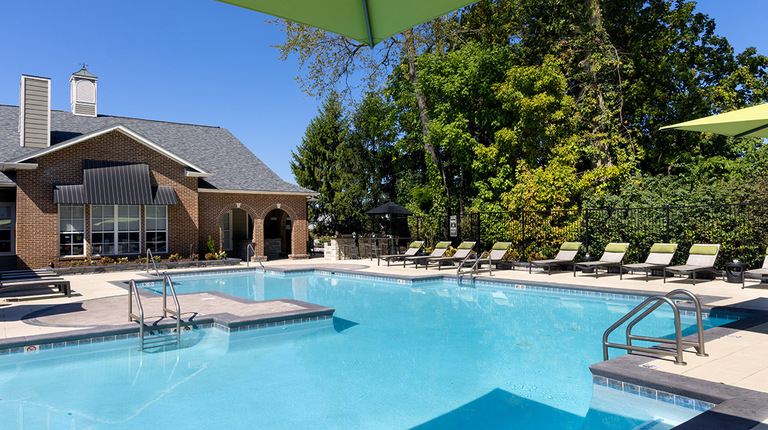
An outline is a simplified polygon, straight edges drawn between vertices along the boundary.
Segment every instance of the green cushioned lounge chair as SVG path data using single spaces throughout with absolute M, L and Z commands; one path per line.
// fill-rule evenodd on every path
M 451 241 L 443 241 L 437 243 L 431 253 L 427 255 L 420 255 L 410 256 L 403 258 L 403 268 L 409 263 L 413 263 L 417 269 L 419 264 L 427 264 L 423 263 L 427 258 L 432 257 L 441 257 L 445 255 L 451 245 Z
M 466 267 L 474 267 L 476 271 L 480 269 L 483 264 L 496 265 L 504 260 L 503 258 L 511 247 L 513 243 L 509 242 L 496 242 L 492 247 L 490 251 L 484 252 L 480 257 L 464 259 L 463 266 Z
M 716 259 L 719 252 L 720 244 L 695 244 L 691 246 L 688 259 L 685 265 L 664 267 L 664 282 L 666 282 L 667 273 L 687 275 L 688 274 L 692 275 L 694 286 L 696 281 L 696 274 L 702 272 L 713 272 Z
M 742 288 L 745 288 L 745 284 L 744 281 L 747 277 L 755 279 L 759 279 L 761 282 L 768 279 L 768 250 L 767 248 L 766 253 L 762 267 L 757 269 L 747 270 L 743 273 L 742 280 Z
M 603 254 L 600 259 L 597 261 L 574 263 L 573 266 L 573 275 L 575 278 L 577 269 L 594 269 L 594 273 L 596 278 L 598 277 L 599 269 L 605 269 L 607 273 L 611 267 L 619 267 L 619 274 L 622 270 L 623 260 L 626 254 L 629 244 L 627 243 L 609 243 L 606 247 Z
M 670 265 L 677 249 L 677 244 L 665 243 L 655 243 L 652 246 L 645 262 L 641 263 L 627 264 L 623 265 L 623 269 L 633 273 L 641 270 L 645 272 L 645 277 L 646 283 L 649 279 L 649 273 L 655 270 L 661 270 Z M 622 277 L 623 273 L 620 273 L 620 279 L 624 279 Z
M 424 264 L 427 270 L 431 264 L 437 264 L 439 271 L 443 265 L 448 265 L 452 266 L 456 263 L 459 263 L 469 256 L 473 253 L 473 248 L 477 242 L 462 242 L 457 248 L 456 252 L 453 256 L 443 257 L 429 257 L 421 264 Z
M 410 244 L 408 248 L 404 254 L 379 255 L 377 261 L 377 265 L 379 265 L 381 260 L 385 260 L 388 267 L 392 261 L 399 261 L 406 257 L 413 256 L 417 254 L 422 250 L 424 243 L 423 241 L 415 241 Z
M 554 259 L 536 260 L 529 262 L 529 273 L 531 273 L 532 268 L 536 267 L 546 268 L 549 275 L 553 267 L 560 267 L 568 264 L 572 264 L 576 256 L 581 245 L 581 242 L 564 242 Z

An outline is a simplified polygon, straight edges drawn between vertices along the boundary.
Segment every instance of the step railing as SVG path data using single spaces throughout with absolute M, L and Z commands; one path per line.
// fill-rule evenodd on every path
M 626 314 L 606 330 L 603 335 L 603 352 L 604 360 L 608 360 L 608 347 L 627 350 L 629 352 L 642 352 L 656 355 L 675 356 L 675 364 L 686 365 L 683 359 L 683 346 L 695 347 L 698 356 L 709 356 L 705 353 L 701 305 L 699 300 L 692 292 L 682 289 L 677 289 L 666 294 L 649 297 Z M 665 303 L 672 307 L 675 329 L 675 339 L 636 335 L 632 334 L 632 329 L 641 321 Z M 697 337 L 696 341 L 683 340 L 682 336 L 679 307 L 673 298 L 680 295 L 685 295 L 693 301 L 696 309 Z M 614 330 L 631 319 L 626 328 L 626 344 L 621 344 L 609 342 L 608 337 Z M 655 347 L 644 347 L 632 344 L 633 340 L 656 342 L 664 344 L 673 344 L 675 347 L 674 351 Z
M 163 282 L 163 292 L 162 296 L 163 318 L 166 318 L 169 314 L 175 316 L 176 324 L 175 332 L 167 335 L 159 335 L 147 340 L 147 330 L 145 330 L 145 315 L 139 292 L 138 291 L 135 280 L 129 280 L 129 306 L 128 311 L 129 321 L 135 321 L 139 323 L 139 332 L 140 346 L 139 350 L 142 351 L 149 346 L 161 346 L 158 344 L 167 344 L 167 341 L 173 339 L 178 347 L 180 344 L 181 322 L 181 316 L 180 306 L 171 277 L 164 273 Z M 169 289 L 175 305 L 174 309 L 170 309 L 167 305 L 168 289 Z M 135 300 L 138 313 L 138 315 L 133 313 L 133 306 Z
M 457 269 L 457 283 L 460 288 L 461 286 L 461 280 L 465 274 L 469 274 L 470 280 L 470 287 L 474 287 L 475 278 L 479 269 L 479 265 L 483 263 L 487 257 L 489 266 L 489 275 L 492 275 L 492 267 L 490 253 L 487 253 L 487 256 L 483 254 L 479 257 L 476 256 L 476 254 L 470 253 L 465 257 L 459 265 Z M 468 271 L 461 271 L 466 265 L 468 260 L 472 255 L 476 257 L 471 267 Z
M 146 262 L 145 271 L 149 273 L 149 267 L 150 261 L 154 267 L 156 275 L 157 276 L 159 277 L 160 275 L 155 261 L 150 248 L 147 248 L 146 255 Z
M 256 253 L 254 247 L 253 249 L 252 243 L 249 243 L 247 247 L 246 254 L 246 263 L 247 267 L 249 267 L 250 259 L 250 252 L 252 252 L 254 257 L 256 257 L 257 262 L 259 263 L 263 271 L 265 268 L 260 258 Z

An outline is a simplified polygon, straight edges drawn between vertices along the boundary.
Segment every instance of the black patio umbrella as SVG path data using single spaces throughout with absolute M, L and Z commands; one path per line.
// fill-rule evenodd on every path
M 373 215 L 388 215 L 389 221 L 390 230 L 390 234 L 392 234 L 392 220 L 391 222 L 392 215 L 413 215 L 413 213 L 401 206 L 392 202 L 388 202 L 375 208 L 365 212 L 366 214 Z

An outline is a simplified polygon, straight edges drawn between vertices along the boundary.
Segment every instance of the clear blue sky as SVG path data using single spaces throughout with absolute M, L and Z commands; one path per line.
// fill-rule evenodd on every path
M 286 181 L 295 182 L 289 167 L 290 155 L 300 142 L 307 124 L 317 113 L 318 101 L 304 95 L 295 80 L 299 64 L 293 58 L 281 63 L 276 49 L 269 46 L 283 41 L 278 26 L 265 23 L 265 15 L 210 0 L 138 0 L 126 1 L 104 0 L 0 0 L 0 104 L 18 105 L 20 75 L 28 74 L 52 78 L 52 108 L 69 111 L 69 77 L 85 61 L 89 70 L 99 77 L 98 111 L 103 114 L 218 126 L 228 129 Z M 738 53 L 748 46 L 756 46 L 761 54 L 768 54 L 768 34 L 763 25 L 768 12 L 768 0 L 699 0 L 697 10 L 716 19 L 718 34 L 726 36 Z

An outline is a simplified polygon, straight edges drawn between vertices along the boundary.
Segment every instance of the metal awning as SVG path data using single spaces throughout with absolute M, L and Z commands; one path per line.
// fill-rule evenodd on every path
M 55 204 L 107 204 L 130 205 L 174 205 L 178 204 L 174 188 L 167 186 L 151 186 L 149 165 L 141 163 L 125 163 L 91 160 L 83 160 L 83 184 L 70 184 L 54 185 L 54 194 L 53 199 Z

